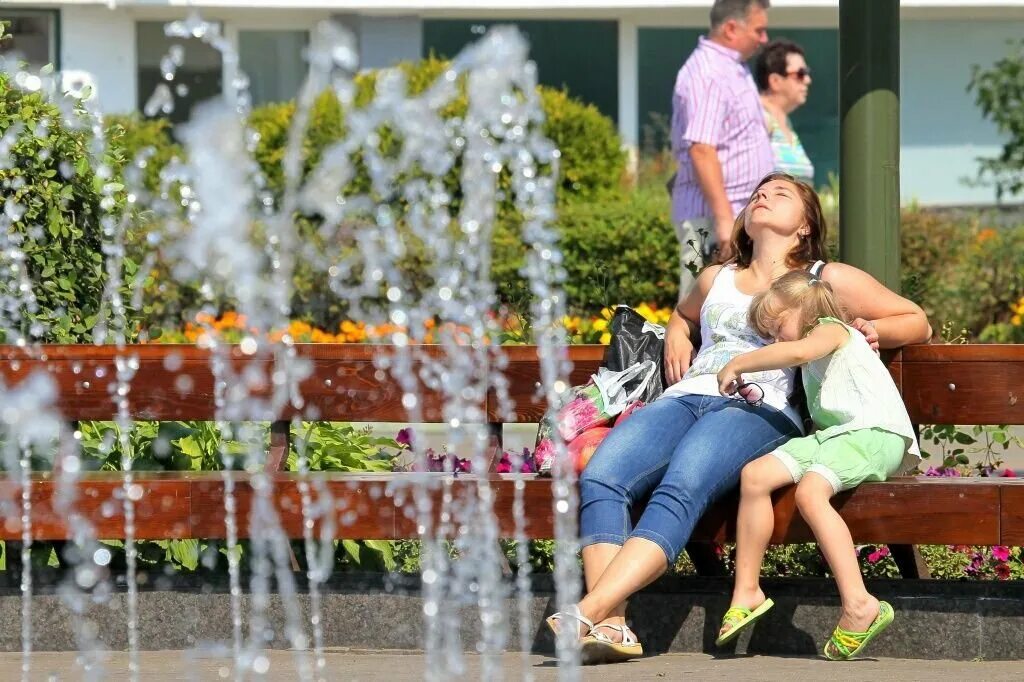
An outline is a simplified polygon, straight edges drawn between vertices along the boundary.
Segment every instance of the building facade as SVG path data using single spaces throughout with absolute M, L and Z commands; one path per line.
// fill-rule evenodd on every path
M 250 78 L 255 103 L 293 98 L 306 70 L 303 53 L 313 26 L 329 18 L 344 24 L 357 36 L 362 67 L 377 68 L 429 55 L 452 56 L 496 23 L 515 23 L 527 35 L 542 83 L 563 87 L 615 119 L 625 144 L 641 151 L 664 145 L 671 92 L 676 72 L 707 27 L 709 1 L 703 0 L 304 0 L 198 0 L 192 3 L 205 19 L 215 21 L 238 54 L 241 68 Z M 969 182 L 977 174 L 977 158 L 998 154 L 1001 142 L 995 127 L 983 120 L 967 89 L 973 65 L 988 66 L 1011 51 L 1008 41 L 1024 36 L 1024 0 L 966 2 L 903 0 L 901 10 L 901 190 L 903 201 L 931 205 L 982 205 L 995 203 L 994 190 Z M 66 0 L 55 2 L 4 0 L 0 15 L 11 26 L 3 50 L 17 51 L 32 64 L 52 63 L 68 76 L 92 82 L 102 110 L 112 112 L 142 110 L 162 78 L 161 61 L 175 43 L 185 45 L 185 60 L 176 75 L 178 101 L 173 116 L 186 119 L 191 104 L 219 93 L 230 76 L 219 52 L 197 41 L 166 38 L 163 25 L 188 14 L 181 0 Z M 769 36 L 791 38 L 804 46 L 815 77 L 808 103 L 794 115 L 794 122 L 817 168 L 816 183 L 823 185 L 838 168 L 838 0 L 773 0 Z

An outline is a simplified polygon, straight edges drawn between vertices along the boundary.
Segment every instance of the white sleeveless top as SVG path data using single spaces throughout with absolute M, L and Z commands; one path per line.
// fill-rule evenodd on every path
M 738 355 L 768 345 L 772 340 L 762 339 L 748 324 L 748 313 L 753 297 L 739 291 L 736 287 L 734 277 L 736 269 L 734 265 L 725 265 L 717 274 L 701 308 L 700 316 L 702 345 L 696 357 L 681 381 L 665 390 L 661 398 L 690 394 L 720 396 L 717 374 L 732 359 Z M 745 382 L 758 384 L 764 391 L 764 403 L 783 412 L 798 426 L 803 425 L 798 411 L 789 404 L 788 399 L 795 386 L 795 369 L 788 368 L 783 370 L 773 370 L 743 374 Z

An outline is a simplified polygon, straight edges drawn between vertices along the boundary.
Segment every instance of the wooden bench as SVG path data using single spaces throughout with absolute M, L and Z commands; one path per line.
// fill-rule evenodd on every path
M 864 485 L 834 501 L 858 543 L 889 544 L 904 576 L 926 576 L 911 547 L 916 544 L 1024 545 L 1024 480 L 1002 478 L 970 479 L 915 477 Z M 1024 351 L 1024 346 L 998 345 L 912 346 L 884 356 L 914 421 L 921 424 L 1024 424 Z M 501 536 L 511 537 L 515 529 L 513 502 L 518 485 L 528 510 L 521 529 L 529 539 L 554 536 L 551 480 L 530 475 L 360 474 L 315 474 L 335 498 L 336 536 L 354 539 L 403 539 L 419 535 L 408 504 L 397 505 L 386 500 L 415 478 L 428 482 L 437 509 L 443 494 L 474 495 L 485 481 L 492 491 Z M 301 345 L 298 354 L 312 363 L 312 375 L 300 386 L 306 408 L 273 415 L 267 469 L 277 472 L 288 455 L 290 420 L 313 412 L 320 420 L 407 423 L 399 387 L 373 364 L 374 355 L 392 349 L 363 345 Z M 191 346 L 147 345 L 130 348 L 140 364 L 129 395 L 130 415 L 137 420 L 212 420 L 216 414 L 209 352 Z M 135 473 L 137 539 L 224 538 L 224 474 L 219 472 Z M 0 347 L 0 376 L 9 388 L 39 368 L 51 372 L 60 389 L 56 407 L 67 420 L 111 420 L 116 412 L 111 396 L 116 349 L 91 346 L 48 346 L 35 358 L 14 347 Z M 99 538 L 124 537 L 124 523 L 120 504 L 106 504 L 123 485 L 120 473 L 88 473 L 80 478 L 77 509 L 94 524 Z M 505 347 L 509 362 L 506 373 L 515 407 L 511 422 L 537 423 L 546 407 L 536 399 L 539 368 L 534 346 Z M 710 545 L 734 538 L 736 500 L 733 494 L 714 505 L 699 523 L 688 549 L 700 572 L 713 572 L 718 564 L 711 559 Z M 67 519 L 54 509 L 55 476 L 49 473 L 32 476 L 33 537 L 44 541 L 69 538 Z M 298 473 L 274 473 L 274 495 L 284 531 L 297 539 L 303 532 Z M 773 543 L 809 542 L 813 537 L 796 510 L 791 488 L 776 495 Z M 601 363 L 603 346 L 574 346 L 568 353 L 574 364 L 570 384 L 583 384 Z M 238 501 L 238 529 L 245 538 L 254 494 L 249 474 L 232 473 Z M 0 539 L 16 542 L 21 539 L 20 514 L 8 514 L 0 528 Z M 494 394 L 483 406 L 498 445 L 503 424 Z M 422 418 L 430 422 L 442 421 L 440 396 L 425 393 Z M 0 500 L 13 502 L 21 492 L 16 477 L 0 478 Z

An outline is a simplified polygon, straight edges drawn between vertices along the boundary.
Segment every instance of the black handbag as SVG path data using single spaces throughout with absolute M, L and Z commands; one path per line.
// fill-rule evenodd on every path
M 661 395 L 666 385 L 664 374 L 664 347 L 665 327 L 650 322 L 629 306 L 619 304 L 616 308 L 609 326 L 611 340 L 605 351 L 602 366 L 617 372 L 647 360 L 653 361 L 658 370 L 654 378 L 638 398 L 645 403 L 649 403 Z M 636 387 L 627 385 L 626 390 L 631 391 Z

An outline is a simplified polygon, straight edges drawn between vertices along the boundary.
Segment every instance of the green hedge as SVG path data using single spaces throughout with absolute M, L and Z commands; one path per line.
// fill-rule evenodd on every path
M 559 208 L 555 226 L 559 234 L 566 276 L 565 289 L 570 312 L 596 314 L 601 308 L 619 303 L 636 304 L 643 301 L 665 306 L 674 305 L 678 296 L 679 266 L 679 249 L 676 235 L 668 217 L 668 199 L 657 192 L 640 192 L 623 198 L 564 205 Z M 526 284 L 519 274 L 525 259 L 525 248 L 521 243 L 514 223 L 505 223 L 496 232 L 493 275 L 503 301 L 516 305 L 525 298 Z
M 614 123 L 594 107 L 572 98 L 566 92 L 543 87 L 538 88 L 545 117 L 543 132 L 561 151 L 559 198 L 566 201 L 592 199 L 619 191 L 624 171 L 625 156 Z M 295 102 L 264 105 L 251 112 L 250 125 L 259 136 L 255 156 L 268 180 L 268 187 L 278 195 L 283 189 L 283 179 L 281 167 L 289 129 L 296 111 Z M 323 150 L 346 135 L 345 113 L 333 93 L 326 93 L 317 99 L 312 109 L 303 148 L 304 172 L 308 173 L 319 161 Z M 408 93 L 413 96 L 421 94 L 447 70 L 449 62 L 431 58 L 416 63 L 406 62 L 397 67 L 404 75 Z M 355 108 L 366 107 L 372 100 L 381 71 L 369 71 L 356 78 Z M 447 119 L 465 116 L 468 101 L 464 94 L 451 101 L 440 113 Z M 369 187 L 369 181 L 357 155 L 357 165 L 360 171 L 346 191 L 365 192 Z M 398 148 L 395 131 L 381 128 L 381 151 L 387 153 Z M 447 175 L 446 184 L 457 200 L 460 166 L 458 162 Z
M 106 279 L 101 241 L 105 180 L 97 176 L 90 154 L 91 141 L 88 125 L 69 127 L 63 112 L 37 92 L 26 92 L 12 85 L 7 74 L 0 73 L 0 138 L 7 137 L 13 141 L 0 168 L 0 183 L 4 188 L 1 209 L 11 221 L 6 234 L 24 252 L 25 273 L 35 299 L 34 312 L 28 303 L 12 314 L 21 320 L 20 333 L 39 341 L 67 343 L 90 342 L 101 311 L 101 300 Z M 26 299 L 20 289 L 20 276 L 8 267 L 0 284 L 0 297 Z M 109 214 L 117 214 L 123 207 L 123 196 L 113 186 Z M 135 267 L 129 260 L 125 276 L 132 277 Z M 115 166 L 119 161 L 109 156 L 104 162 Z M 84 116 L 79 108 L 71 116 Z

